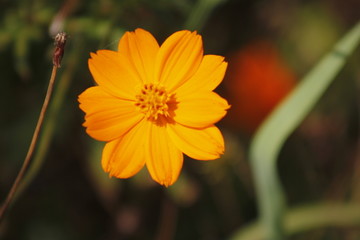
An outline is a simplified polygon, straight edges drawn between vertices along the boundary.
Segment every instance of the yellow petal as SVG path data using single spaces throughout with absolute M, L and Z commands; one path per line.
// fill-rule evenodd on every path
M 109 172 L 110 176 L 114 176 L 118 178 L 128 178 L 134 175 L 143 167 L 145 163 L 145 159 L 148 158 L 148 147 L 149 143 L 148 139 L 143 135 L 148 136 L 149 130 L 149 124 L 147 124 L 147 121 L 142 121 L 138 124 L 127 133 L 123 137 L 107 143 L 104 148 L 102 156 L 102 164 L 104 171 Z
M 125 57 L 116 52 L 108 50 L 100 50 L 95 54 L 91 52 L 91 57 L 88 62 L 89 68 L 92 75 L 97 84 L 105 88 L 109 92 L 118 97 L 131 100 L 135 98 L 136 92 L 136 87 L 141 83 L 135 71 L 135 70 Z
M 190 95 L 177 97 L 177 109 L 175 110 L 175 114 L 174 119 L 176 122 L 189 127 L 198 128 L 202 128 L 207 127 L 214 124 L 224 117 L 229 106 L 226 100 L 214 92 L 200 92 Z
M 121 136 L 128 131 L 143 118 L 143 114 L 140 114 L 137 110 L 134 102 L 113 97 L 113 96 L 108 93 L 100 86 L 96 86 L 87 89 L 79 96 L 80 108 L 86 113 L 84 126 L 87 128 L 86 130 L 89 135 L 94 138 L 101 141 L 110 141 Z
M 183 162 L 183 155 L 179 149 L 173 144 L 166 131 L 165 126 L 158 126 L 152 123 L 150 134 L 150 153 L 146 161 L 146 165 L 152 178 L 158 183 L 167 187 L 173 184 L 178 178 Z
M 201 62 L 203 55 L 203 48 L 201 36 L 194 32 L 184 31 L 180 31 L 171 35 L 162 45 L 156 59 L 155 68 L 155 75 L 162 85 L 164 85 L 169 92 L 171 92 L 190 78 L 197 70 Z
M 154 82 L 154 67 L 156 56 L 159 50 L 159 46 L 155 38 L 148 32 L 142 29 L 136 29 L 135 32 L 126 32 L 119 42 L 118 49 L 119 53 L 128 57 L 131 63 L 136 70 L 139 77 L 143 83 Z
M 215 89 L 219 85 L 223 79 L 226 71 L 227 66 L 227 62 L 224 61 L 224 57 L 215 55 L 205 55 L 196 73 L 192 77 L 176 90 L 177 94 L 181 95 L 185 95 L 193 93 L 199 91 L 207 91 L 205 90 L 211 91 Z
M 195 129 L 186 127 L 179 124 L 174 124 L 169 126 L 168 124 L 167 131 L 172 141 L 181 151 L 190 157 L 194 159 L 201 160 L 211 160 L 219 158 L 224 151 L 224 140 L 222 135 L 219 129 L 214 125 L 204 129 Z

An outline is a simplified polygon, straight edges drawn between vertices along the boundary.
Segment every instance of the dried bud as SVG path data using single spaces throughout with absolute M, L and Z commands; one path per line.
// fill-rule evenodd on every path
M 61 65 L 61 61 L 64 53 L 64 50 L 67 38 L 68 37 L 66 33 L 64 32 L 59 32 L 55 37 L 54 43 L 55 45 L 55 50 L 53 56 L 53 62 L 54 66 L 58 67 L 58 69 Z

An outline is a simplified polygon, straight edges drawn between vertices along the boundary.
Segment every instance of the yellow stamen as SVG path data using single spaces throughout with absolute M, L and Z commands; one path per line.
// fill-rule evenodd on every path
M 169 108 L 168 103 L 171 98 L 167 93 L 164 87 L 150 83 L 144 85 L 140 92 L 140 94 L 136 95 L 136 100 L 135 104 L 139 109 L 139 111 L 145 114 L 148 119 L 156 121 L 159 116 L 169 117 Z

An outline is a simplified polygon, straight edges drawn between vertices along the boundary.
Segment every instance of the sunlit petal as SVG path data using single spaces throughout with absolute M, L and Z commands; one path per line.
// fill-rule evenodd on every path
M 105 88 L 109 92 L 113 95 L 121 98 L 133 100 L 136 93 L 136 88 L 134 88 L 140 84 L 140 79 L 138 78 L 134 69 L 129 63 L 125 57 L 116 52 L 107 50 L 101 50 L 96 53 L 91 53 L 91 57 L 88 62 L 89 68 L 92 75 L 97 84 Z
M 133 32 L 126 32 L 119 42 L 118 49 L 119 53 L 128 57 L 130 61 L 143 83 L 154 82 L 154 69 L 155 59 L 157 54 L 159 50 L 159 46 L 155 38 L 148 32 L 142 29 L 137 29 Z
M 213 125 L 207 128 L 203 129 L 195 129 L 186 127 L 179 124 L 174 124 L 167 127 L 167 131 L 170 137 L 176 146 L 184 153 L 190 157 L 194 159 L 201 160 L 211 160 L 219 158 L 224 151 L 224 140 L 222 135 L 220 131 L 217 127 Z
M 159 126 L 152 124 L 150 134 L 150 140 L 149 153 L 148 157 L 146 161 L 146 165 L 152 178 L 161 185 L 168 186 L 172 185 L 178 178 L 183 162 L 183 155 L 181 151 L 176 147 L 169 137 L 166 130 L 165 126 Z
M 180 95 L 196 94 L 197 91 L 212 91 L 220 84 L 224 77 L 227 66 L 227 62 L 224 61 L 224 57 L 215 55 L 205 55 L 198 69 L 194 75 L 187 81 L 176 90 L 177 94 Z
M 135 108 L 134 102 L 116 98 L 104 91 L 102 87 L 97 86 L 89 88 L 79 96 L 80 108 L 86 113 L 84 126 L 87 128 L 86 130 L 89 135 L 94 138 L 101 141 L 110 141 L 121 136 L 130 129 L 144 117 Z
M 207 127 L 217 122 L 224 117 L 229 106 L 226 100 L 217 94 L 213 92 L 207 91 L 209 92 L 199 92 L 195 94 L 177 98 L 178 103 L 175 112 L 174 120 L 179 123 L 188 126 L 188 127 L 201 128 Z
M 196 32 L 184 31 L 179 31 L 170 36 L 162 45 L 156 59 L 155 68 L 155 75 L 161 84 L 165 86 L 169 92 L 171 92 L 190 78 L 197 70 L 203 57 L 203 48 L 201 36 L 196 34 Z
M 116 140 L 110 142 L 105 145 L 102 156 L 102 164 L 104 171 L 109 172 L 110 176 L 114 176 L 118 178 L 127 178 L 132 176 L 138 172 L 144 165 L 145 161 L 148 157 L 148 147 L 149 143 L 148 138 L 143 136 L 148 136 L 149 132 L 149 124 L 145 121 L 143 121 L 138 124 L 126 134 L 122 137 Z

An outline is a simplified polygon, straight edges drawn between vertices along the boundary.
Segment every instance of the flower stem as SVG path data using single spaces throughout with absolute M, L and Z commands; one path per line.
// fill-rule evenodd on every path
M 250 159 L 257 193 L 260 221 L 265 232 L 265 238 L 269 240 L 280 240 L 285 238 L 284 231 L 284 215 L 286 208 L 286 197 L 277 170 L 277 160 L 281 150 L 285 142 L 290 135 L 300 124 L 319 100 L 345 64 L 348 58 L 356 49 L 360 42 L 360 22 L 358 22 L 334 47 L 300 82 L 294 90 L 271 114 L 260 127 L 253 139 L 250 148 Z
M 355 202 L 325 202 L 312 203 L 288 209 L 284 215 L 284 228 L 285 236 L 289 237 L 300 233 L 304 233 L 316 229 L 326 228 L 330 227 L 335 228 L 345 228 L 358 227 L 360 220 L 360 205 Z M 239 230 L 234 233 L 230 240 L 259 240 L 268 239 L 266 233 L 266 229 L 263 228 L 260 221 L 256 221 Z
M 44 118 L 50 99 L 53 89 L 54 81 L 56 76 L 57 70 L 57 66 L 54 65 L 52 71 L 45 99 L 40 113 L 34 133 L 31 142 L 26 156 L 22 166 L 9 192 L 7 196 L 5 201 L 0 210 L 0 223 L 3 219 L 6 211 L 10 204 L 19 185 L 21 180 L 22 180 L 27 169 L 29 165 L 34 152 L 35 148 L 43 122 Z
M 30 163 L 36 146 L 43 123 L 46 112 L 50 101 L 54 86 L 55 78 L 56 78 L 57 70 L 60 66 L 61 61 L 64 51 L 66 40 L 66 33 L 59 33 L 55 38 L 55 43 L 56 47 L 53 56 L 53 66 L 51 76 L 49 82 L 48 88 L 46 94 L 41 111 L 39 116 L 35 130 L 33 134 L 32 139 L 28 151 L 21 168 L 7 196 L 3 204 L 0 209 L 0 224 L 4 218 L 5 214 L 8 209 L 21 182 Z

